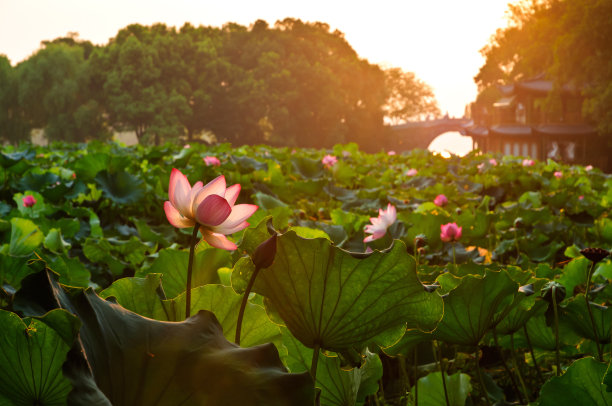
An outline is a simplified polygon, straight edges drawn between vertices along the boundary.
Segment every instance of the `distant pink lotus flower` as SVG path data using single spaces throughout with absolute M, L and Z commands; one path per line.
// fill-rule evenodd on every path
M 226 188 L 226 180 L 223 175 L 216 178 L 206 185 L 198 181 L 191 187 L 187 178 L 178 169 L 172 169 L 169 186 L 169 201 L 164 202 L 164 208 L 168 221 L 177 228 L 184 228 L 198 226 L 203 237 L 211 246 L 227 250 L 234 250 L 238 247 L 225 236 L 231 234 L 250 226 L 247 219 L 257 210 L 258 206 L 249 204 L 234 205 L 241 189 L 240 183 Z
M 321 161 L 323 165 L 327 168 L 331 168 L 333 166 L 337 163 L 337 158 L 333 155 L 328 154 L 324 156 Z
M 191 148 L 190 144 L 185 144 L 183 148 L 186 149 L 187 149 Z
M 71 176 L 74 180 L 76 177 L 76 173 L 73 172 Z
M 370 218 L 371 224 L 366 225 L 364 232 L 372 235 L 365 237 L 363 241 L 365 243 L 381 238 L 386 234 L 387 228 L 391 226 L 396 220 L 397 216 L 397 212 L 395 206 L 388 204 L 387 210 L 379 209 L 379 216 Z
M 492 166 L 496 166 L 498 165 L 498 161 L 497 163 L 496 159 L 492 158 L 490 160 L 489 158 L 489 162 Z
M 593 166 L 591 165 L 587 165 L 585 168 L 586 171 L 589 171 L 593 170 Z
M 22 198 L 23 206 L 26 207 L 32 207 L 37 202 L 35 198 L 31 195 L 26 195 Z
M 436 206 L 443 207 L 448 203 L 448 201 L 447 197 L 443 194 L 438 194 L 434 200 L 434 203 Z
M 584 195 L 581 195 L 577 198 L 582 201 L 584 199 Z
M 406 173 L 405 172 L 406 176 L 411 176 L 409 177 L 416 176 L 418 174 L 418 170 L 414 169 L 416 168 L 410 168 Z
M 344 158 L 351 156 L 351 152 L 349 151 L 343 150 L 342 153 L 343 157 L 346 157 Z
M 392 156 L 396 155 L 396 152 L 392 150 L 388 151 L 387 154 L 388 156 Z
M 477 165 L 478 172 L 480 173 L 484 172 L 485 167 L 485 163 L 484 162 Z
M 555 173 L 554 171 L 554 176 L 558 179 L 562 178 L 563 177 L 563 173 L 560 171 L 556 171 Z
M 207 166 L 220 166 L 221 164 L 220 160 L 216 157 L 212 156 L 207 156 L 203 158 L 204 161 Z
M 459 227 L 456 223 L 448 223 L 440 226 L 441 230 L 440 238 L 444 242 L 453 242 L 457 241 L 461 238 L 462 234 L 462 227 Z
M 533 160 L 529 159 L 524 159 L 522 162 L 522 166 L 527 167 L 532 166 L 536 163 Z

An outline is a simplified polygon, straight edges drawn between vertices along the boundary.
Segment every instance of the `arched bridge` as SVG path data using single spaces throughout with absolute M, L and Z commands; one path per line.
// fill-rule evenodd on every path
M 457 131 L 461 132 L 473 122 L 465 118 L 448 118 L 444 118 L 424 121 L 410 122 L 403 124 L 390 126 L 391 131 L 387 140 L 387 150 L 394 150 L 398 152 L 406 150 L 419 149 L 427 149 L 430 144 L 438 135 L 451 131 Z

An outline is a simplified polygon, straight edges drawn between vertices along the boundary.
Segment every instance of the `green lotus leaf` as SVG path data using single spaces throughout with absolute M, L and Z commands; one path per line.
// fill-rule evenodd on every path
M 76 161 L 74 168 L 77 178 L 87 181 L 93 180 L 99 172 L 104 171 L 108 169 L 111 158 L 108 154 L 102 153 L 95 153 L 91 154 L 88 154 L 81 157 Z
M 121 306 L 143 316 L 162 321 L 181 321 L 185 319 L 185 293 L 171 300 L 165 300 L 164 292 L 161 284 L 162 276 L 158 274 L 149 274 L 144 278 L 123 278 L 116 281 L 108 288 L 100 293 L 101 298 L 113 297 Z M 191 315 L 201 310 L 207 310 L 213 312 L 221 324 L 225 336 L 229 341 L 234 341 L 238 312 L 241 304 L 242 296 L 234 292 L 232 288 L 220 285 L 206 285 L 192 289 L 191 308 Z M 241 346 L 248 347 L 273 342 L 280 348 L 281 341 L 279 327 L 270 321 L 263 307 L 248 302 L 245 311 L 241 334 Z
M 95 175 L 95 180 L 103 192 L 105 197 L 118 204 L 130 204 L 138 202 L 144 195 L 143 181 L 135 176 L 125 171 L 121 171 L 110 173 L 104 170 Z
M 296 172 L 308 179 L 314 179 L 322 177 L 324 172 L 323 166 L 320 161 L 312 159 L 305 157 L 301 157 L 297 156 L 291 158 L 291 162 Z
M 547 382 L 543 386 L 540 393 L 539 406 L 573 406 L 577 405 L 606 406 L 612 404 L 612 393 L 606 392 L 606 387 L 602 382 L 607 368 L 606 364 L 601 363 L 590 357 L 577 360 L 573 363 L 562 376 L 552 378 Z
M 512 280 L 506 271 L 487 271 L 483 277 L 468 275 L 461 278 L 461 282 L 444 297 L 444 315 L 433 334 L 436 339 L 450 343 L 471 346 L 477 346 L 488 330 L 493 327 L 496 318 L 501 318 L 499 313 L 510 311 L 509 307 L 518 293 L 518 284 Z
M 539 295 L 535 294 L 528 295 L 522 292 L 520 292 L 514 296 L 514 299 L 510 306 L 511 311 L 498 314 L 498 316 L 504 316 L 495 320 L 497 334 L 511 334 L 516 332 L 524 326 L 531 317 L 544 314 L 549 304 L 541 299 Z M 547 281 L 544 279 L 539 279 L 534 282 L 534 292 L 539 292 Z
M 157 257 L 149 268 L 137 271 L 135 276 L 142 277 L 150 273 L 158 273 L 162 275 L 164 290 L 168 298 L 174 298 L 185 291 L 186 284 L 189 253 L 186 251 L 168 248 L 160 250 Z M 196 253 L 194 260 L 194 264 L 192 278 L 192 287 L 218 282 L 217 268 L 231 266 L 231 255 L 226 251 L 213 248 L 206 248 Z
M 348 370 L 343 369 L 339 358 L 326 356 L 320 353 L 317 365 L 317 379 L 316 386 L 321 389 L 320 406 L 345 406 L 359 404 L 363 404 L 366 396 L 378 392 L 378 381 L 383 376 L 382 364 L 378 355 L 368 352 L 363 361 L 361 367 Z M 310 371 L 313 357 L 313 350 L 303 345 L 284 327 L 282 331 L 283 342 L 289 352 L 287 363 L 288 368 L 294 373 Z
M 588 311 L 584 294 L 581 293 L 571 298 L 567 301 L 566 305 L 561 307 L 563 320 L 569 323 L 577 334 L 585 338 L 595 340 L 595 337 L 590 317 Z M 610 307 L 604 306 L 591 302 L 590 305 L 598 336 L 601 345 L 610 343 L 610 333 L 612 310 Z
M 35 249 L 43 242 L 44 236 L 36 224 L 29 220 L 20 218 L 11 218 L 11 236 L 8 253 L 12 256 L 19 257 L 25 257 L 30 256 Z
M 65 310 L 55 309 L 39 318 L 27 318 L 21 319 L 14 313 L 0 310 L 0 366 L 0 404 L 5 405 L 23 406 L 30 405 L 65 405 L 68 394 L 71 390 L 71 384 L 62 374 L 62 366 L 66 360 L 66 356 L 76 336 L 80 324 L 78 319 Z
M 418 380 L 418 404 L 421 406 L 439 406 L 446 405 L 444 390 L 441 374 L 440 372 L 433 372 Z M 464 406 L 468 396 L 472 389 L 469 375 L 461 373 L 456 373 L 452 375 L 445 374 L 446 388 L 450 406 Z M 412 398 L 415 396 L 413 387 L 410 394 Z
M 417 345 L 421 343 L 431 341 L 433 337 L 432 333 L 428 333 L 417 329 L 411 329 L 407 330 L 399 341 L 393 345 L 383 350 L 385 354 L 392 356 L 399 355 L 410 355 Z
M 37 297 L 43 305 L 56 304 L 76 315 L 82 322 L 78 341 L 68 364 L 64 366 L 65 373 L 72 381 L 71 404 L 85 404 L 95 391 L 97 400 L 102 401 L 99 391 L 107 398 L 107 403 L 116 406 L 146 405 L 173 406 L 179 404 L 188 406 L 239 405 L 312 405 L 314 401 L 312 380 L 308 374 L 291 374 L 286 371 L 273 344 L 268 344 L 247 348 L 241 348 L 227 341 L 223 335 L 222 328 L 213 313 L 203 310 L 183 322 L 163 322 L 144 317 L 125 309 L 117 304 L 102 299 L 91 289 L 66 289 L 57 283 L 55 276 L 48 271 L 31 275 L 39 282 L 28 284 L 39 291 L 24 293 L 29 297 Z
M 282 318 L 293 335 L 307 347 L 313 348 L 317 345 L 324 349 L 336 351 L 358 347 L 384 332 L 406 323 L 409 327 L 432 330 L 442 315 L 442 301 L 438 295 L 426 292 L 417 277 L 414 259 L 407 254 L 405 245 L 398 240 L 388 252 L 375 252 L 363 259 L 359 259 L 333 245 L 326 239 L 303 239 L 291 231 L 278 237 L 276 258 L 272 266 L 262 271 L 256 280 L 253 290 L 267 298 L 266 303 Z

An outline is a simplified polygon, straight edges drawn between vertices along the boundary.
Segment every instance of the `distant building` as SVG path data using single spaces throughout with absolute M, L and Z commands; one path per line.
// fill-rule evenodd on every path
M 579 91 L 568 86 L 558 89 L 560 97 L 548 101 L 549 94 L 554 91 L 553 83 L 540 76 L 535 78 L 500 87 L 503 97 L 493 104 L 490 110 L 485 107 L 473 112 L 472 117 L 475 124 L 465 129 L 465 133 L 473 138 L 474 147 L 484 152 L 495 152 L 507 155 L 525 156 L 540 160 L 553 159 L 571 164 L 594 165 L 606 170 L 608 166 L 607 149 L 602 139 L 598 137 L 595 126 L 582 119 L 582 98 Z M 552 108 L 545 108 L 545 103 L 556 103 Z

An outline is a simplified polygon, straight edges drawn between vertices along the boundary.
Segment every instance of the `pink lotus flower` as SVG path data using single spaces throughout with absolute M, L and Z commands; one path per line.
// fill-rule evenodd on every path
M 343 157 L 346 157 L 344 158 L 351 156 L 351 152 L 349 151 L 343 150 L 342 153 Z
M 31 195 L 25 195 L 22 199 L 24 208 L 25 207 L 31 207 L 37 202 L 35 198 Z
M 392 156 L 396 155 L 396 152 L 392 150 L 388 151 L 387 154 L 388 156 Z
M 437 206 L 441 207 L 445 206 L 448 202 L 448 201 L 447 197 L 443 194 L 440 194 L 439 196 L 438 194 L 434 200 L 434 204 Z
M 462 234 L 462 227 L 457 226 L 457 224 L 453 222 L 454 223 L 448 223 L 440 226 L 441 230 L 440 238 L 444 242 L 451 242 L 457 241 L 461 238 Z
M 183 148 L 186 149 L 187 149 L 191 148 L 190 144 L 185 144 Z
M 589 171 L 593 170 L 593 166 L 591 165 L 587 165 L 585 168 L 586 171 Z
M 581 195 L 577 198 L 581 201 L 584 199 L 584 195 Z
M 491 159 L 489 159 L 489 164 L 491 164 L 493 166 L 497 166 L 498 164 L 498 162 L 493 158 Z
M 324 156 L 321 161 L 323 165 L 327 168 L 329 168 L 333 166 L 337 163 L 337 158 L 333 155 L 328 154 Z
M 207 156 L 203 158 L 204 161 L 207 166 L 220 166 L 221 164 L 220 160 L 216 157 L 212 156 Z
M 405 172 L 406 176 L 411 176 L 409 177 L 415 176 L 419 173 L 418 172 L 415 168 L 413 168 L 409 169 L 406 173 Z
M 563 177 L 563 173 L 560 171 L 556 171 L 555 173 L 554 171 L 554 176 L 558 179 L 562 178 Z
M 524 159 L 522 162 L 522 166 L 526 167 L 531 166 L 532 166 L 536 163 L 533 160 L 529 159 Z
M 225 178 L 221 175 L 205 185 L 201 182 L 197 182 L 191 187 L 187 178 L 178 169 L 173 169 L 170 176 L 169 193 L 169 201 L 164 202 L 164 208 L 168 221 L 177 228 L 183 228 L 199 226 L 204 240 L 214 247 L 229 250 L 234 250 L 238 247 L 225 236 L 231 234 L 250 226 L 246 220 L 258 209 L 257 205 L 245 204 L 234 205 L 242 186 L 236 184 L 227 188 Z
M 397 216 L 396 208 L 392 205 L 388 203 L 387 210 L 379 209 L 379 216 L 370 218 L 371 224 L 366 225 L 365 229 L 365 233 L 373 234 L 364 238 L 363 242 L 366 243 L 383 237 L 386 233 L 387 228 L 391 226 L 396 220 Z
M 484 162 L 477 165 L 478 171 L 480 173 L 484 172 L 485 164 Z

